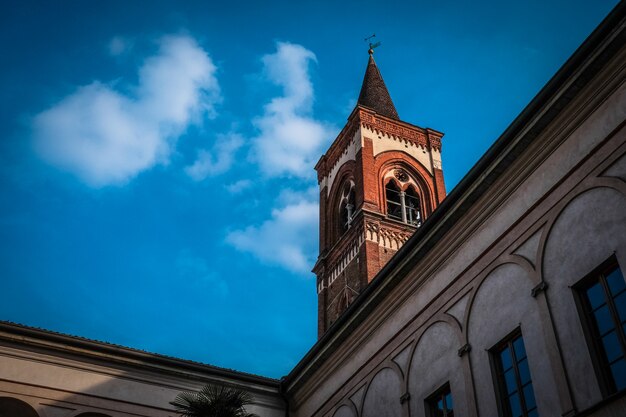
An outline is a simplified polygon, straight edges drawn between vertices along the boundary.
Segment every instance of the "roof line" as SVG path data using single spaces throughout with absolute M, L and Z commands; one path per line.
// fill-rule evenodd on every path
M 123 359 L 139 360 L 146 364 L 158 366 L 166 366 L 183 370 L 204 373 L 208 376 L 226 377 L 240 381 L 254 383 L 278 389 L 280 380 L 276 379 L 215 366 L 203 363 L 155 353 L 110 343 L 67 334 L 7 321 L 0 320 L 0 339 L 21 344 L 32 344 L 25 340 L 7 337 L 1 333 L 3 332 L 62 345 L 58 346 L 46 345 L 46 348 L 65 351 L 67 346 L 84 350 L 80 352 L 72 352 L 80 356 L 97 357 L 89 352 L 97 352 L 117 356 Z M 138 366 L 131 363 L 130 366 Z
M 358 325 L 368 316 L 368 311 L 357 314 L 358 309 L 370 301 L 370 296 L 384 283 L 388 282 L 392 272 L 401 267 L 406 269 L 408 265 L 400 265 L 407 255 L 421 243 L 422 249 L 418 255 L 425 255 L 444 232 L 452 228 L 458 219 L 445 218 L 452 212 L 459 211 L 461 215 L 475 202 L 481 193 L 501 175 L 509 162 L 496 160 L 504 153 L 523 152 L 518 147 L 506 150 L 510 143 L 550 101 L 594 51 L 606 41 L 626 15 L 626 2 L 620 2 L 615 7 L 514 120 L 472 168 L 461 180 L 417 231 L 396 253 L 348 308 L 319 339 L 285 378 L 281 382 L 289 385 L 316 355 L 330 344 L 337 344 L 347 336 L 340 331 L 353 319 Z M 606 46 L 604 53 L 595 58 L 594 65 L 589 65 L 578 77 L 582 84 L 576 83 L 571 94 L 560 98 L 570 102 L 593 75 L 601 69 L 610 57 L 606 50 L 613 48 L 613 52 L 624 44 L 626 34 L 623 28 L 619 35 Z M 559 114 L 561 110 L 545 114 L 540 121 L 544 122 L 542 128 Z M 495 168 L 487 176 L 483 176 L 489 167 L 496 162 Z M 469 192 L 469 197 L 464 203 L 460 201 Z M 473 185 L 482 185 L 471 191 Z M 536 135 L 528 140 L 531 141 L 538 136 Z M 438 231 L 434 226 L 440 226 Z M 339 338 L 333 340 L 339 334 Z

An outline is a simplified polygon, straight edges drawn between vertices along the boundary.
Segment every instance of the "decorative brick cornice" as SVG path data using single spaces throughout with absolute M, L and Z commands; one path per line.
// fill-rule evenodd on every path
M 344 152 L 346 147 L 356 132 L 359 126 L 357 120 L 352 114 L 347 123 L 332 144 L 326 154 L 321 157 L 315 167 L 318 177 L 318 182 L 321 182 L 323 178 L 327 176 L 332 168 Z
M 441 145 L 442 133 L 432 129 L 426 129 L 398 120 L 391 119 L 377 114 L 371 110 L 358 105 L 349 117 L 347 123 L 333 142 L 326 154 L 321 157 L 315 167 L 318 175 L 318 182 L 321 182 L 323 178 L 327 176 L 329 172 L 342 155 L 348 143 L 354 136 L 360 125 L 377 133 L 381 133 L 400 140 L 405 140 L 417 146 L 441 151 Z
M 383 247 L 390 249 L 397 250 L 411 237 L 415 230 L 416 229 L 409 230 L 391 227 L 378 221 L 367 220 L 365 224 L 365 236 L 366 240 L 372 241 Z
M 441 151 L 441 140 L 442 134 L 431 129 L 425 129 L 403 122 L 382 117 L 363 109 L 359 109 L 359 118 L 362 126 L 377 133 L 382 133 L 390 137 L 407 141 L 417 146 L 435 149 Z

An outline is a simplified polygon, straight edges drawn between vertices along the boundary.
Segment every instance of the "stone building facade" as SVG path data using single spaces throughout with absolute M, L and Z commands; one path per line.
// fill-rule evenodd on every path
M 626 416 L 626 285 L 622 271 L 626 269 L 626 23 L 622 3 L 578 50 L 479 161 L 406 242 L 285 379 L 290 416 L 348 417 L 484 416 Z
M 348 120 L 348 124 L 318 165 L 322 214 L 320 259 L 316 267 L 320 294 L 333 286 L 327 280 L 341 255 L 352 253 L 338 274 L 355 276 L 354 293 L 321 322 L 319 340 L 285 379 L 274 380 L 6 323 L 0 325 L 0 413 L 30 417 L 173 416 L 169 402 L 180 389 L 194 389 L 207 382 L 234 385 L 253 392 L 257 403 L 251 410 L 263 416 L 320 417 L 512 416 L 575 416 L 614 417 L 626 415 L 626 71 L 626 3 L 618 5 L 445 199 L 439 199 L 435 159 L 441 134 L 416 127 L 399 121 L 394 113 L 378 113 L 375 106 L 361 101 Z M 413 183 L 423 215 L 419 227 L 407 221 L 406 203 L 398 219 L 390 219 L 385 180 L 394 178 L 398 189 Z M 413 233 L 388 244 L 361 234 L 373 218 L 383 227 L 397 226 L 396 235 Z M 386 152 L 394 153 L 398 166 L 371 161 Z M 321 305 L 332 309 L 332 295 Z M 373 171 L 358 168 L 360 164 L 376 167 Z M 376 142 L 385 150 L 377 153 Z

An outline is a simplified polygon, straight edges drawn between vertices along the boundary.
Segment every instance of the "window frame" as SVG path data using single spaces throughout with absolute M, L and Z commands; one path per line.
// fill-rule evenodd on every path
M 507 348 L 512 352 L 512 368 L 514 372 L 516 388 L 519 396 L 520 408 L 524 417 L 528 416 L 528 410 L 520 375 L 518 359 L 514 349 L 513 343 L 518 337 L 522 339 L 526 356 L 525 358 L 530 372 L 530 361 L 521 329 L 521 327 L 517 327 L 489 350 L 489 358 L 497 405 L 498 415 L 502 417 L 512 417 L 512 411 L 508 400 L 509 394 L 506 387 L 506 382 L 504 378 L 504 372 L 500 354 Z M 529 382 L 532 388 L 535 401 L 534 409 L 538 410 L 538 407 L 534 390 L 532 375 L 529 375 Z
M 416 188 L 413 184 L 409 184 L 404 191 L 406 219 L 407 219 L 406 224 L 416 227 L 421 227 L 423 220 L 421 202 L 421 196 Z M 410 219 L 410 214 L 411 210 L 415 211 L 418 220 Z M 416 199 L 416 206 L 411 208 L 409 204 L 410 199 Z M 409 190 L 413 195 L 409 194 Z
M 592 315 L 586 291 L 598 282 L 601 284 L 608 309 L 618 337 L 622 344 L 622 351 L 626 356 L 626 332 L 624 332 L 612 296 L 609 300 L 606 295 L 611 295 L 606 279 L 608 273 L 615 269 L 620 269 L 623 277 L 624 272 L 617 261 L 615 254 L 614 254 L 571 287 L 573 291 L 574 298 L 580 321 L 594 371 L 603 399 L 615 394 L 626 390 L 626 389 L 618 390 L 609 365 L 605 350 L 601 343 L 601 338 Z
M 403 214 L 402 191 L 403 193 L 402 186 L 396 180 L 392 178 L 388 178 L 384 185 L 385 210 L 385 214 L 387 218 L 403 223 L 404 223 L 402 219 Z M 399 217 L 397 217 L 391 214 L 389 208 L 389 204 L 395 205 L 400 214 Z M 391 191 L 398 194 L 398 200 L 397 202 L 390 199 L 389 200 L 388 191 Z M 388 187 L 391 183 L 395 189 L 388 189 Z
M 447 403 L 445 400 L 446 395 L 449 394 L 452 399 L 452 393 L 449 381 L 444 384 L 436 390 L 424 400 L 426 411 L 426 417 L 436 417 L 436 407 L 438 400 L 443 397 L 444 401 L 445 413 L 446 413 L 444 417 L 448 417 Z M 454 416 L 454 405 L 452 410 L 452 417 Z M 453 404 L 454 404 L 454 400 L 452 400 Z

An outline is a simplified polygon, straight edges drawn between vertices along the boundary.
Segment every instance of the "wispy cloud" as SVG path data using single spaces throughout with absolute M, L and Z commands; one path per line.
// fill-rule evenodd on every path
M 169 36 L 161 39 L 158 54 L 147 59 L 139 70 L 139 82 L 132 95 L 124 94 L 101 82 L 97 82 L 84 86 L 49 109 L 37 115 L 33 122 L 33 132 L 37 153 L 48 163 L 75 174 L 90 186 L 99 187 L 114 184 L 123 184 L 141 172 L 159 163 L 166 163 L 177 139 L 189 125 L 200 121 L 202 117 L 211 117 L 215 115 L 215 106 L 221 99 L 219 86 L 215 76 L 216 68 L 211 59 L 192 37 L 185 36 Z
M 320 154 L 321 146 L 332 137 L 332 127 L 312 117 L 312 106 L 314 98 L 313 87 L 309 73 L 309 64 L 316 61 L 314 53 L 300 45 L 280 42 L 275 53 L 263 56 L 264 71 L 269 81 L 283 88 L 282 95 L 274 98 L 265 106 L 263 114 L 253 121 L 260 134 L 253 139 L 254 158 L 266 176 L 290 175 L 300 177 L 310 177 L 313 173 L 312 168 Z
M 224 186 L 227 191 L 231 194 L 238 194 L 248 189 L 252 186 L 252 181 L 248 179 L 242 179 L 226 185 Z
M 197 181 L 202 181 L 208 177 L 220 174 L 226 172 L 233 164 L 236 151 L 243 145 L 244 141 L 242 136 L 235 133 L 224 135 L 218 135 L 216 142 L 211 150 L 202 150 L 198 151 L 198 156 L 193 164 L 185 168 L 185 172 L 193 179 Z
M 107 46 L 110 56 L 119 56 L 131 50 L 133 46 L 133 42 L 130 40 L 121 36 L 114 36 L 109 42 Z
M 226 238 L 227 243 L 241 251 L 250 253 L 263 262 L 280 266 L 295 273 L 305 274 L 309 272 L 314 263 L 317 249 L 318 217 L 318 203 L 315 199 L 315 189 L 304 192 L 286 190 L 281 194 L 278 200 L 279 207 L 274 209 L 271 214 L 271 218 L 257 226 L 249 226 L 244 229 L 230 232 Z

